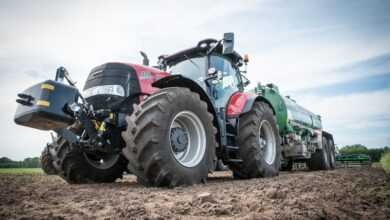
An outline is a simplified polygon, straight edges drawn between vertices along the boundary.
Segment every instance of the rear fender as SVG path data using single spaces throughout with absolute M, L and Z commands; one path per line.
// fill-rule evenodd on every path
M 232 117 L 237 117 L 242 114 L 249 112 L 252 108 L 254 103 L 257 101 L 265 102 L 266 103 L 270 106 L 274 113 L 275 114 L 274 108 L 271 103 L 267 99 L 262 96 L 259 96 L 252 93 L 246 92 L 242 92 L 238 91 L 232 95 L 228 103 L 227 108 L 227 116 L 231 118 Z

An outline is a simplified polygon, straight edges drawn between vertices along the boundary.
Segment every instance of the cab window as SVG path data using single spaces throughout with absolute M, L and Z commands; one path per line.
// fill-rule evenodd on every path
M 221 71 L 223 74 L 222 85 L 223 89 L 232 89 L 236 91 L 239 87 L 240 79 L 237 72 L 236 68 L 234 68 L 230 61 L 222 57 L 218 56 L 211 56 L 210 59 L 210 67 L 214 67 L 217 71 Z
M 194 58 L 184 60 L 173 65 L 169 67 L 168 71 L 172 74 L 179 74 L 194 80 L 197 81 L 203 81 L 204 75 L 205 74 L 206 58 L 204 57 L 192 57 Z
M 221 80 L 216 84 L 214 84 L 213 89 L 213 96 L 216 101 L 216 105 L 219 107 L 225 107 L 230 98 L 233 93 L 241 90 L 240 86 L 240 80 L 238 72 L 233 66 L 230 61 L 220 56 L 210 55 L 209 66 L 214 68 L 218 71 L 222 72 L 223 76 Z

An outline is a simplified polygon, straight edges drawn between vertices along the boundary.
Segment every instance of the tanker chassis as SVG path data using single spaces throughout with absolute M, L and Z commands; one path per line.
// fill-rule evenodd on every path
M 225 33 L 222 40 L 208 39 L 202 40 L 194 47 L 169 55 L 160 56 L 157 67 L 148 67 L 148 57 L 143 53 L 144 60 L 143 65 L 124 63 L 107 63 L 93 69 L 89 75 L 83 92 L 78 90 L 64 67 L 57 68 L 55 80 L 49 80 L 36 84 L 18 95 L 18 106 L 15 116 L 15 122 L 21 125 L 43 130 L 54 130 L 53 141 L 46 146 L 42 154 L 42 167 L 46 173 L 59 175 L 69 183 L 112 182 L 121 177 L 124 172 L 129 172 L 137 176 L 138 182 L 148 186 L 169 186 L 188 185 L 206 182 L 209 173 L 214 171 L 220 160 L 233 171 L 233 177 L 242 179 L 277 176 L 280 170 L 291 170 L 294 161 L 306 162 L 311 170 L 326 170 L 334 168 L 334 144 L 332 135 L 322 130 L 321 118 L 298 105 L 291 98 L 282 96 L 274 84 L 258 85 L 253 91 L 245 91 L 250 82 L 245 76 L 248 57 L 239 55 L 234 49 L 234 33 Z

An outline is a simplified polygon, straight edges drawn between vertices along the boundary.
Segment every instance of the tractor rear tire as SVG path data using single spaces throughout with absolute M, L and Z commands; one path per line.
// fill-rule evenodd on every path
M 128 169 L 137 176 L 137 181 L 142 184 L 148 186 L 162 186 L 173 187 L 181 185 L 189 185 L 207 182 L 208 173 L 214 169 L 215 165 L 215 148 L 217 144 L 215 139 L 216 129 L 213 124 L 213 115 L 209 112 L 206 102 L 201 100 L 199 94 L 193 92 L 186 88 L 176 87 L 171 87 L 160 90 L 149 97 L 138 106 L 135 106 L 135 110 L 131 116 L 127 118 L 128 125 L 127 130 L 121 134 L 126 143 L 123 153 L 129 161 Z M 177 127 L 183 136 L 175 136 Z M 189 129 L 192 122 L 195 129 Z M 194 152 L 190 149 L 199 149 Z M 178 141 L 180 137 L 184 141 Z
M 53 163 L 54 161 L 49 149 L 51 146 L 49 143 L 44 149 L 41 154 L 40 160 L 41 162 L 41 167 L 45 174 L 50 175 L 54 175 L 58 173 Z
M 312 154 L 310 159 L 307 161 L 307 165 L 310 170 L 330 170 L 329 157 L 328 142 L 326 138 L 324 137 L 322 137 L 322 149 L 318 149 L 315 153 Z
M 281 155 L 280 140 L 275 116 L 271 108 L 267 103 L 261 102 L 255 102 L 252 109 L 247 113 L 243 114 L 240 118 L 238 140 L 242 162 L 241 164 L 235 164 L 229 165 L 233 172 L 233 176 L 236 178 L 242 179 L 278 176 L 281 163 Z

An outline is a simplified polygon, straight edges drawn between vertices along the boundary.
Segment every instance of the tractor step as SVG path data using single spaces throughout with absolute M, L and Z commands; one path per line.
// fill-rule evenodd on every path
M 224 147 L 228 150 L 239 150 L 239 147 L 237 146 L 228 146 L 230 145 Z
M 242 163 L 243 162 L 242 159 L 228 159 L 228 162 L 233 163 Z

